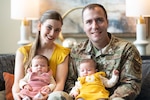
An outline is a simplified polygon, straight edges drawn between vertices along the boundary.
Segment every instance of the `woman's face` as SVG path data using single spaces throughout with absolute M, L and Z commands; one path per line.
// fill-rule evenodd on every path
M 61 22 L 57 20 L 51 19 L 47 19 L 44 23 L 40 24 L 39 28 L 41 32 L 41 38 L 42 42 L 47 43 L 53 42 L 58 36 L 61 30 L 62 26 Z

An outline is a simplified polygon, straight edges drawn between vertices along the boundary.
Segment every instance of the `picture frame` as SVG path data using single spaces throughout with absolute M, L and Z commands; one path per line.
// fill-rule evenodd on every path
M 109 23 L 108 32 L 109 32 L 115 35 L 115 36 L 127 38 L 132 38 L 136 36 L 136 18 L 134 18 L 126 17 L 125 12 L 125 0 L 100 0 L 102 1 L 96 0 L 81 0 L 77 1 L 71 0 L 62 0 L 64 1 L 56 0 L 40 0 L 40 14 L 49 9 L 52 9 L 58 11 L 63 17 L 65 13 L 71 9 L 73 9 L 76 7 L 82 7 L 88 4 L 93 3 L 99 3 L 103 5 L 106 9 L 108 17 Z M 86 36 L 83 30 L 82 19 L 81 13 L 82 9 L 78 9 L 70 12 L 63 18 L 63 21 L 64 23 L 62 27 L 62 33 L 64 38 L 70 38 L 68 37 L 79 38 L 86 38 Z M 37 32 L 36 28 L 37 26 L 37 21 L 32 21 L 32 26 L 31 24 L 32 30 L 32 36 L 34 37 Z M 147 33 L 149 33 L 149 25 L 148 27 L 149 22 L 149 18 L 146 18 L 147 29 Z M 148 37 L 148 34 L 147 35 Z

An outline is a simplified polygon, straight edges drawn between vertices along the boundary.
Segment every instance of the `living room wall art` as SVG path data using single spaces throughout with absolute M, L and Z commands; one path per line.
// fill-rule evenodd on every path
M 125 0 L 40 0 L 40 12 L 41 14 L 48 9 L 53 9 L 57 11 L 63 16 L 64 13 L 69 10 L 76 7 L 81 7 L 91 3 L 97 3 L 101 4 L 106 8 L 108 16 L 109 24 L 108 32 L 110 32 L 120 37 L 135 37 L 136 26 L 136 22 L 135 18 L 132 18 L 126 17 L 125 12 Z M 82 21 L 81 12 L 82 9 L 78 9 L 69 13 L 64 19 L 64 24 L 62 28 L 62 32 L 64 36 L 69 37 L 69 36 L 73 37 L 80 37 L 85 36 L 82 25 Z M 37 31 L 36 24 L 37 21 L 32 21 L 32 32 L 34 35 Z

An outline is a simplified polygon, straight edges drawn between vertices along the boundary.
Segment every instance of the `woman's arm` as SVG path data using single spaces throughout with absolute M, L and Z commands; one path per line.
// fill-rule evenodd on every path
M 28 84 L 29 77 L 29 73 L 27 73 L 24 78 L 20 79 L 19 82 L 19 88 L 22 89 L 23 89 L 24 86 Z
M 19 95 L 18 94 L 20 90 L 19 85 L 19 80 L 23 78 L 24 76 L 24 72 L 23 61 L 24 57 L 22 53 L 18 50 L 17 49 L 15 61 L 15 66 L 14 77 L 15 75 L 14 80 L 14 85 L 13 83 L 12 89 L 13 97 L 18 100 L 19 100 Z
M 57 66 L 56 77 L 56 89 L 55 87 L 54 91 L 60 91 L 64 90 L 64 87 L 67 76 L 68 72 L 68 58 L 70 57 L 67 56 L 64 61 L 65 62 L 63 62 Z

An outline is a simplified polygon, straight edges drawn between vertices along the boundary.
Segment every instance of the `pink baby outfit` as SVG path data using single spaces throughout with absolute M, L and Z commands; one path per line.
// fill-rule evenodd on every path
M 34 90 L 31 91 L 23 89 L 20 91 L 21 94 L 26 95 L 32 98 L 38 93 L 40 92 L 40 90 L 42 87 L 50 84 L 50 77 L 51 77 L 50 73 L 47 73 L 39 74 L 35 72 L 32 72 L 28 83 L 32 88 Z

